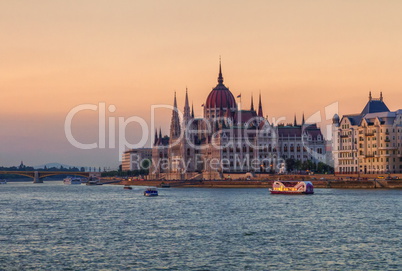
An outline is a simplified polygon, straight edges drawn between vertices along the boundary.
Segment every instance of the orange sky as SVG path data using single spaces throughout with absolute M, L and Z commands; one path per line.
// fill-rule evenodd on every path
M 117 166 L 119 154 L 116 149 L 84 151 L 72 147 L 66 140 L 63 127 L 65 117 L 71 108 L 80 104 L 105 102 L 116 106 L 117 111 L 107 116 L 140 116 L 148 120 L 151 104 L 172 103 L 173 91 L 177 91 L 179 106 L 183 106 L 185 88 L 188 87 L 190 98 L 194 103 L 196 115 L 201 115 L 201 106 L 210 91 L 216 84 L 219 56 L 222 55 L 222 65 L 225 82 L 235 96 L 241 92 L 244 106 L 249 106 L 251 92 L 256 98 L 260 90 L 263 98 L 264 114 L 277 118 L 283 116 L 292 122 L 294 113 L 300 117 L 303 110 L 307 116 L 334 102 L 339 102 L 341 114 L 360 112 L 366 103 L 369 90 L 376 97 L 383 91 L 385 102 L 392 111 L 401 108 L 402 34 L 401 1 L 237 1 L 184 1 L 101 1 L 97 0 L 67 1 L 0 1 L 0 96 L 1 102 L 0 165 L 14 165 L 23 160 L 25 164 L 36 165 L 52 162 L 90 166 Z M 98 127 L 96 113 L 78 115 L 73 124 L 76 135 L 89 143 L 95 140 Z M 158 124 L 167 132 L 171 114 L 158 114 Z M 128 135 L 135 141 L 136 133 L 129 130 Z

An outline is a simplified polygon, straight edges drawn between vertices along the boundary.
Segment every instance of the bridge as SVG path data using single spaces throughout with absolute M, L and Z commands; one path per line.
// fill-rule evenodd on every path
M 51 176 L 62 175 L 80 176 L 89 178 L 90 177 L 100 177 L 100 172 L 83 172 L 77 171 L 79 172 L 65 171 L 0 171 L 0 175 L 6 175 L 10 174 L 17 175 L 26 176 L 32 178 L 33 178 L 33 183 L 43 183 L 43 178 Z

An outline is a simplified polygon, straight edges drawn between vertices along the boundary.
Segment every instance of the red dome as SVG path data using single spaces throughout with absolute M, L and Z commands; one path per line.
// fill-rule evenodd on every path
M 234 97 L 228 88 L 227 88 L 223 85 L 219 85 L 213 89 L 208 96 L 207 100 L 206 101 L 206 108 L 227 108 L 229 104 L 230 109 L 231 108 L 235 108 L 236 107 L 236 103 Z
M 212 90 L 208 96 L 206 101 L 205 108 L 209 109 L 210 108 L 227 108 L 229 104 L 229 108 L 236 108 L 236 102 L 234 97 L 230 90 L 223 84 L 223 79 L 221 70 L 221 66 L 220 68 L 218 80 L 218 85 Z

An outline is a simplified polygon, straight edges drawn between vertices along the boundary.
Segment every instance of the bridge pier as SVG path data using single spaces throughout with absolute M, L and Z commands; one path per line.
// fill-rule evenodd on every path
M 39 177 L 39 173 L 38 171 L 34 171 L 34 174 L 33 183 L 43 183 L 43 179 L 42 181 Z

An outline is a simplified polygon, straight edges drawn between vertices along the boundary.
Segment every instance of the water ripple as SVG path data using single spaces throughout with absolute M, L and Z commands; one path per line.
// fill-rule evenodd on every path
M 402 223 L 399 218 L 402 190 L 333 190 L 317 189 L 316 195 L 295 197 L 269 195 L 267 189 L 161 189 L 159 198 L 147 198 L 142 196 L 142 188 L 136 187 L 130 191 L 125 191 L 119 186 L 66 186 L 58 182 L 46 182 L 45 184 L 11 183 L 1 187 L 0 209 L 0 270 L 400 270 L 402 254 L 400 248 Z

